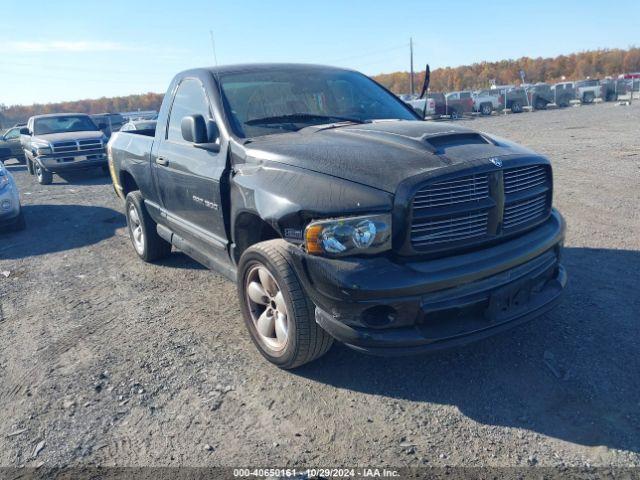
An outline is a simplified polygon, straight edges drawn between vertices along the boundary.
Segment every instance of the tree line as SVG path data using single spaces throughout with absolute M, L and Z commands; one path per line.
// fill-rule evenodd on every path
M 7 106 L 0 104 L 0 127 L 4 126 L 5 128 L 24 121 L 33 115 L 53 113 L 85 113 L 90 114 L 144 110 L 159 110 L 163 98 L 163 94 L 149 92 L 149 93 L 118 97 L 91 99 L 44 104 L 22 105 Z
M 624 72 L 640 72 L 640 48 L 631 47 L 627 49 L 604 49 L 557 56 L 553 58 L 535 58 L 525 57 L 494 62 L 481 62 L 470 65 L 434 69 L 431 73 L 430 90 L 443 92 L 469 89 L 488 88 L 492 83 L 501 84 L 512 84 L 520 82 L 520 71 L 525 72 L 527 82 L 556 82 L 564 79 L 573 80 L 614 76 Z M 31 115 L 61 112 L 98 113 L 143 110 L 158 110 L 162 102 L 163 94 L 149 92 L 144 94 L 44 104 L 6 106 L 0 103 L 0 127 L 7 127 L 19 122 L 24 122 Z M 410 88 L 410 73 L 405 71 L 376 75 L 374 79 L 395 93 L 408 93 Z M 414 74 L 415 89 L 419 92 L 424 80 L 424 71 Z

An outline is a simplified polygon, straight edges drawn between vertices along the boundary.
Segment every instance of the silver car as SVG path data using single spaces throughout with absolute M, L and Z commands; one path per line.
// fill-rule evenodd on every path
M 0 158 L 0 232 L 11 230 L 21 230 L 25 228 L 24 214 L 21 208 L 18 189 L 14 179 L 10 172 L 6 168 Z

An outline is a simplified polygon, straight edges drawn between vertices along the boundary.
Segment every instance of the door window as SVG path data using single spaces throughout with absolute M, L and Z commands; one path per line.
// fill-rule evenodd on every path
M 11 140 L 16 139 L 20 136 L 19 129 L 17 128 L 16 128 L 9 130 L 5 135 L 5 140 Z
M 186 79 L 180 83 L 174 99 L 170 115 L 167 133 L 167 140 L 174 142 L 185 143 L 181 131 L 181 123 L 183 118 L 190 115 L 199 114 L 203 116 L 205 120 L 211 118 L 209 104 L 203 86 L 198 80 L 192 79 Z

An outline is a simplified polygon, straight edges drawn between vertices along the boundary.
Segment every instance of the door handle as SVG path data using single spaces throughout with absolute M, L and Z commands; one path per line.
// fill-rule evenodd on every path
M 155 161 L 158 165 L 164 166 L 168 166 L 169 162 L 168 160 L 162 157 L 157 157 Z

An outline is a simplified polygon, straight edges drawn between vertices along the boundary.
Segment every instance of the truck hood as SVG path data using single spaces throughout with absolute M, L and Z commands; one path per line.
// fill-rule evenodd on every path
M 100 139 L 104 136 L 102 132 L 98 130 L 99 131 L 85 131 L 69 132 L 46 134 L 38 135 L 34 135 L 33 139 L 41 140 L 47 142 L 70 141 L 77 140 L 96 139 Z
M 364 124 L 344 125 L 334 128 L 323 126 L 308 127 L 296 132 L 257 137 L 245 146 L 247 156 L 258 161 L 269 161 L 282 163 L 345 179 L 392 193 L 402 181 L 410 177 L 444 167 L 487 158 L 521 154 L 536 155 L 532 151 L 507 141 L 448 123 L 438 122 L 388 120 Z

